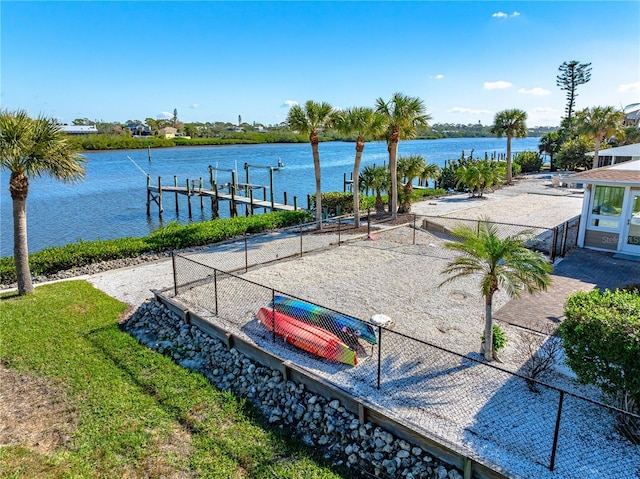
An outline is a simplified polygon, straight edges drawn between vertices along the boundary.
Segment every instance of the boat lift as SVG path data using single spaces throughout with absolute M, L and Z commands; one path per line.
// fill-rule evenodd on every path
M 274 199 L 273 176 L 273 171 L 279 169 L 279 167 L 268 166 L 264 165 L 254 165 L 245 162 L 244 167 L 246 174 L 246 181 L 247 185 L 250 185 L 250 168 L 254 168 L 269 169 L 269 185 L 270 199 L 272 210 L 274 206 Z M 250 190 L 251 195 L 253 190 Z M 286 198 L 285 203 L 286 205 Z

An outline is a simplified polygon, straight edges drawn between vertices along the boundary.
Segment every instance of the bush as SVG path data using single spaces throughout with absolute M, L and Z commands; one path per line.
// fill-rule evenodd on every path
M 493 351 L 498 352 L 503 349 L 506 345 L 507 341 L 508 341 L 504 332 L 498 324 L 492 324 L 492 337 Z M 481 339 L 485 342 L 485 335 L 483 332 Z
M 49 275 L 68 269 L 111 260 L 135 257 L 145 253 L 165 251 L 215 243 L 247 233 L 257 233 L 300 223 L 311 218 L 308 212 L 300 210 L 292 212 L 276 212 L 246 217 L 238 217 L 195 223 L 183 226 L 175 222 L 171 222 L 166 226 L 155 231 L 149 236 L 138 238 L 120 238 L 111 240 L 81 241 L 60 247 L 50 247 L 29 255 L 30 270 L 34 276 Z M 0 282 L 4 284 L 16 282 L 15 264 L 12 257 L 1 257 L 0 262 Z
M 522 173 L 537 172 L 541 169 L 543 164 L 543 160 L 540 154 L 536 152 L 531 151 L 519 152 L 521 153 L 516 154 L 513 160 L 513 164 L 519 165 Z
M 327 209 L 330 216 L 338 215 L 338 208 L 340 211 L 340 215 L 344 214 L 353 213 L 353 193 L 349 192 L 327 192 L 322 194 L 322 207 Z M 315 202 L 316 194 L 311 195 L 311 209 L 315 211 Z M 359 197 L 360 206 L 362 207 L 362 197 Z
M 605 392 L 620 401 L 620 406 L 631 413 L 640 403 L 640 337 L 640 295 L 624 290 L 608 291 L 595 290 L 590 292 L 581 292 L 572 294 L 565 303 L 565 320 L 559 329 L 563 342 L 568 364 L 576 374 L 582 383 L 597 385 Z
M 556 165 L 560 170 L 571 171 L 580 168 L 590 168 L 593 162 L 592 158 L 585 154 L 593 149 L 591 144 L 584 136 L 567 140 L 562 146 L 556 158 Z

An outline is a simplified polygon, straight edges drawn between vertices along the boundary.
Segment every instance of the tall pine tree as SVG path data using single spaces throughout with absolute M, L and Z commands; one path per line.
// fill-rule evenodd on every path
M 560 73 L 557 77 L 557 84 L 562 90 L 566 91 L 567 105 L 565 110 L 566 114 L 565 123 L 565 128 L 571 128 L 571 123 L 575 105 L 575 99 L 577 96 L 577 87 L 590 81 L 591 75 L 591 63 L 582 63 L 575 61 L 564 62 L 559 68 Z

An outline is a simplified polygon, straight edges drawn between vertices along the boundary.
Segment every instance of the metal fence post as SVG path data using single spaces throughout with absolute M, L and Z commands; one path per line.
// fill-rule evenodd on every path
M 214 269 L 214 290 L 215 310 L 215 315 L 218 316 L 218 297 L 217 278 L 217 269 Z
M 272 289 L 272 316 L 271 314 L 272 320 L 272 339 L 275 344 L 276 341 L 276 336 L 275 315 L 275 291 L 276 290 Z
M 567 221 L 566 221 L 563 226 L 563 232 L 561 245 L 560 256 L 563 257 L 565 256 L 566 250 L 567 235 L 568 235 L 569 222 Z
M 558 230 L 557 226 L 553 228 L 552 232 L 552 237 L 550 249 L 550 260 L 552 264 L 555 261 L 556 253 L 556 246 L 558 234 Z
M 413 245 L 417 244 L 416 243 L 416 220 L 417 216 L 414 212 L 413 219 Z
M 342 218 L 338 217 L 338 244 L 340 247 L 341 243 L 341 219 Z
M 381 347 L 382 331 L 382 327 L 378 325 L 378 358 L 377 379 L 377 388 L 379 391 L 381 384 Z
M 303 252 L 303 239 L 302 226 L 301 224 L 299 228 L 300 230 L 300 255 L 302 258 Z
M 561 416 L 564 397 L 564 391 L 561 389 L 560 394 L 557 415 L 555 428 L 551 456 L 549 470 L 553 471 L 555 466 L 555 462 L 557 446 Z
M 174 296 L 177 296 L 178 294 L 177 276 L 176 265 L 175 255 L 173 251 L 171 252 L 172 262 L 173 273 L 174 289 Z
M 244 240 L 245 266 L 245 272 L 249 271 L 248 270 L 248 251 L 247 236 L 246 231 L 244 235 Z
M 370 208 L 368 208 L 367 211 L 367 236 L 370 237 Z

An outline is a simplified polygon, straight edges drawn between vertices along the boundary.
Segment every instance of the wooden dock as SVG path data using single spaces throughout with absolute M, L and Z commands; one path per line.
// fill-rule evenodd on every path
M 178 186 L 176 177 L 174 175 L 174 186 L 162 185 L 162 178 L 158 177 L 158 186 L 151 185 L 150 178 L 147 179 L 147 215 L 150 216 L 152 202 L 158 206 L 160 218 L 164 212 L 163 201 L 163 194 L 174 194 L 175 200 L 176 213 L 179 213 L 179 195 L 187 197 L 188 216 L 192 218 L 192 206 L 191 201 L 192 197 L 200 198 L 200 208 L 204 209 L 204 199 L 209 198 L 211 202 L 212 215 L 219 218 L 219 202 L 224 201 L 228 202 L 230 216 L 238 216 L 238 205 L 245 205 L 245 210 L 247 215 L 253 214 L 256 209 L 276 211 L 295 211 L 299 209 L 297 205 L 297 197 L 294 197 L 294 205 L 287 204 L 287 193 L 283 194 L 285 203 L 276 203 L 273 199 L 273 193 L 271 193 L 271 200 L 267 200 L 266 195 L 267 186 L 248 184 L 234 183 L 228 183 L 219 187 L 213 182 L 210 189 L 204 188 L 202 178 L 197 181 L 186 181 L 186 186 Z M 258 189 L 262 189 L 264 193 L 264 199 L 255 198 L 253 192 Z M 220 191 L 226 188 L 227 192 Z

